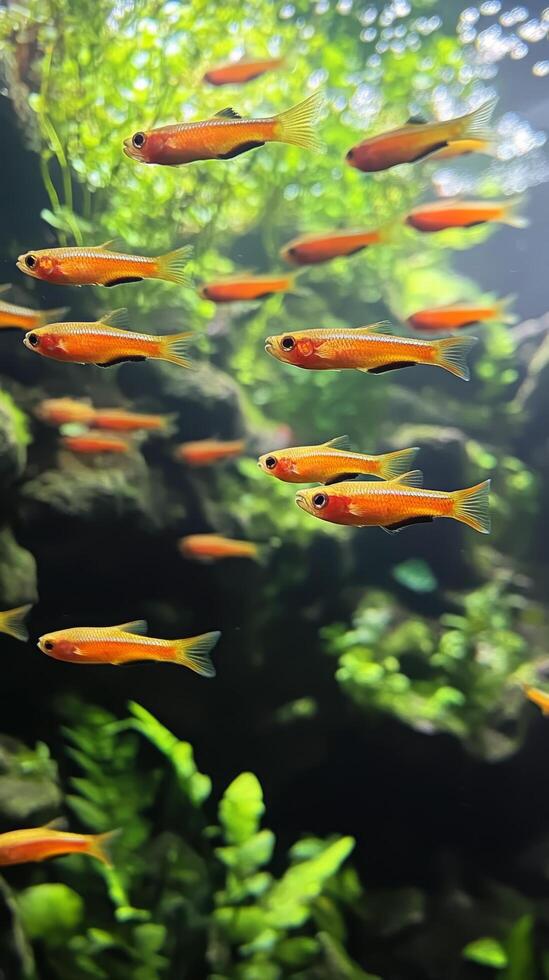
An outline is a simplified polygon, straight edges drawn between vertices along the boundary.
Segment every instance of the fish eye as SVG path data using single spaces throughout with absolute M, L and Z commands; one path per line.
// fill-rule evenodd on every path
M 284 350 L 288 351 L 292 351 L 295 346 L 295 341 L 293 337 L 289 336 L 284 336 L 281 341 L 281 346 Z
M 33 333 L 30 333 L 27 338 L 30 345 L 34 347 L 38 346 L 39 342 L 39 338 L 37 334 Z
M 25 258 L 25 265 L 30 269 L 34 268 L 37 263 L 37 260 L 35 256 L 31 254 L 28 254 Z
M 314 495 L 312 499 L 313 506 L 317 509 L 323 509 L 327 505 L 328 501 L 328 497 L 326 493 L 320 492 Z
M 49 651 L 53 650 L 54 646 L 54 645 L 53 641 L 49 641 L 49 640 L 44 642 L 44 649 L 48 650 Z
M 268 456 L 265 461 L 265 464 L 268 469 L 273 469 L 277 466 L 277 461 L 275 457 L 273 456 Z
M 133 135 L 132 140 L 132 144 L 135 148 L 139 149 L 143 147 L 147 138 L 143 132 L 138 132 Z

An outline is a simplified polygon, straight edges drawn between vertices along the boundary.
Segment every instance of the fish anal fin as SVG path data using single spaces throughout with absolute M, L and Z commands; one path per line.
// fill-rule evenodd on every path
M 129 621 L 115 626 L 112 628 L 120 631 L 137 635 L 146 635 L 148 631 L 148 623 L 144 620 L 140 619 L 140 620 Z
M 395 533 L 401 530 L 405 527 L 410 526 L 415 524 L 430 523 L 434 521 L 432 516 L 416 516 L 390 525 L 384 526 L 384 529 L 390 533 Z
M 365 368 L 358 368 L 358 370 L 375 375 L 384 373 L 395 370 L 415 366 L 416 362 L 412 361 L 398 361 L 371 369 Z
M 231 107 L 227 107 L 215 113 L 214 118 L 220 118 L 241 119 L 242 117 L 238 112 Z
M 343 436 L 336 437 L 323 443 L 323 447 L 327 447 L 335 449 L 350 449 L 350 439 L 348 435 L 341 435 Z
M 226 153 L 218 154 L 217 158 L 226 160 L 234 158 L 248 151 L 264 145 L 264 141 L 249 141 L 238 145 Z

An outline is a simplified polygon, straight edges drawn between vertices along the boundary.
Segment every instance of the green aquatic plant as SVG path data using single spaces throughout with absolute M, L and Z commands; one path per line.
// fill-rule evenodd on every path
M 326 651 L 339 659 L 335 677 L 348 696 L 364 710 L 389 712 L 413 727 L 423 732 L 447 731 L 459 737 L 470 750 L 491 759 L 502 758 L 517 749 L 518 733 L 509 734 L 507 723 L 516 716 L 522 703 L 520 682 L 533 674 L 536 663 L 544 657 L 548 625 L 542 610 L 496 581 L 473 591 L 459 599 L 461 612 L 444 612 L 438 620 L 409 614 L 388 594 L 371 591 L 366 593 L 355 614 L 352 629 L 338 623 L 323 629 Z
M 119 825 L 121 833 L 114 845 L 114 867 L 103 867 L 75 854 L 43 867 L 23 890 L 2 889 L 12 913 L 13 947 L 26 980 L 40 980 L 51 971 L 60 980 L 156 980 L 207 975 L 218 980 L 282 980 L 287 977 L 332 978 L 334 962 L 340 963 L 338 976 L 371 980 L 347 955 L 345 913 L 361 896 L 360 882 L 347 861 L 355 844 L 351 837 L 335 837 L 325 840 L 305 836 L 290 849 L 288 866 L 278 878 L 270 869 L 277 840 L 272 831 L 261 826 L 265 808 L 261 785 L 253 773 L 243 772 L 230 783 L 218 803 L 216 825 L 208 803 L 212 790 L 211 780 L 197 769 L 191 745 L 178 739 L 143 707 L 132 702 L 129 717 L 120 721 L 103 709 L 68 698 L 62 705 L 67 754 L 74 771 L 65 802 L 84 829 L 97 834 Z M 52 765 L 44 747 L 38 751 L 50 773 Z M 57 807 L 58 799 L 49 799 L 49 807 Z

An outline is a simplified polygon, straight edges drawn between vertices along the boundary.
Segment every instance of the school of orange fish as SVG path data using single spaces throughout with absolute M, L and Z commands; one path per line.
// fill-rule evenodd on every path
M 446 517 L 457 520 L 482 533 L 489 533 L 489 480 L 470 488 L 445 492 L 423 489 L 421 471 L 411 468 L 417 447 L 376 455 L 353 451 L 344 435 L 318 445 L 281 449 L 261 455 L 257 463 L 263 473 L 289 483 L 318 485 L 297 491 L 295 503 L 310 515 L 333 524 L 380 527 L 391 534 L 409 525 Z M 316 328 L 292 331 L 265 339 L 265 351 L 278 360 L 306 370 L 356 370 L 374 375 L 416 365 L 435 365 L 466 381 L 469 377 L 465 356 L 477 340 L 467 335 L 430 339 L 390 334 L 383 323 L 355 328 Z M 124 153 L 133 160 L 148 165 L 179 165 L 214 159 L 227 160 L 273 141 L 314 149 L 321 145 L 315 130 L 324 99 L 319 92 L 273 118 L 243 119 L 230 107 L 206 120 L 135 132 L 123 145 Z M 191 334 L 150 335 L 130 330 L 126 310 L 116 310 L 93 322 L 61 321 L 67 308 L 38 311 L 0 300 L 0 328 L 25 331 L 23 342 L 29 351 L 59 361 L 104 367 L 156 357 L 187 368 L 186 344 Z M 49 657 L 78 664 L 118 664 L 149 660 L 181 664 L 208 678 L 216 674 L 209 654 L 221 636 L 217 630 L 186 639 L 171 640 L 148 637 L 146 621 L 139 620 L 109 627 L 79 627 L 46 633 L 37 640 L 40 651 Z M 368 174 L 421 160 L 493 152 L 489 124 L 496 102 L 494 98 L 467 115 L 439 123 L 411 117 L 402 127 L 367 138 L 347 151 L 347 164 Z M 156 258 L 117 252 L 113 241 L 98 246 L 57 248 L 29 251 L 19 256 L 16 267 L 26 275 L 58 285 L 102 285 L 107 287 L 153 278 L 185 285 L 185 266 L 193 250 L 188 245 Z M 95 455 L 130 453 L 132 434 L 158 431 L 170 434 L 173 416 L 140 414 L 127 409 L 96 407 L 89 402 L 66 397 L 43 400 L 35 412 L 42 421 L 58 427 L 73 423 L 81 427 L 76 434 L 62 435 L 61 445 L 72 453 Z M 85 853 L 109 864 L 111 835 L 72 834 L 47 826 L 0 834 L 0 865 L 17 864 L 72 853 Z M 524 227 L 515 201 L 457 200 L 422 204 L 406 215 L 405 223 L 422 234 L 496 221 Z M 295 238 L 281 249 L 281 257 L 294 266 L 305 267 L 330 261 L 391 240 L 394 228 L 328 230 Z M 459 304 L 417 311 L 407 319 L 413 330 L 428 333 L 454 331 L 490 320 L 513 322 L 506 299 L 492 304 Z M 199 294 L 217 304 L 254 301 L 292 290 L 295 276 L 240 274 L 201 285 Z M 189 534 L 177 543 L 182 556 L 208 562 L 226 558 L 259 558 L 259 545 L 212 534 Z M 173 457 L 188 467 L 205 467 L 237 456 L 245 450 L 244 440 L 222 441 L 212 438 L 176 446 Z M 206 72 L 203 80 L 215 86 L 243 84 L 281 66 L 282 58 L 224 64 Z M 0 613 L 0 631 L 25 642 L 28 638 L 25 622 L 30 604 Z M 549 714 L 549 696 L 529 686 L 524 693 Z

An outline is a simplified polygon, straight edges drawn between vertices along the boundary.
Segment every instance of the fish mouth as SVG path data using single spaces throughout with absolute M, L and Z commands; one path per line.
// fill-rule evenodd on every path
M 137 160 L 141 160 L 142 158 L 138 150 L 133 146 L 131 136 L 123 141 L 123 151 L 129 158 Z
M 264 348 L 266 352 L 271 354 L 273 353 L 274 345 L 272 339 L 273 338 L 268 337 L 265 341 Z
M 295 503 L 303 510 L 307 511 L 307 503 L 306 498 L 302 492 L 297 492 L 295 499 Z
M 28 333 L 24 336 L 23 341 L 23 343 L 26 348 L 32 350 L 32 347 L 29 341 L 29 335 Z

